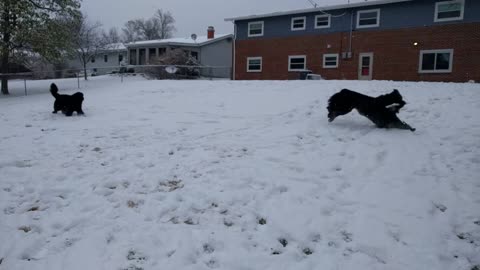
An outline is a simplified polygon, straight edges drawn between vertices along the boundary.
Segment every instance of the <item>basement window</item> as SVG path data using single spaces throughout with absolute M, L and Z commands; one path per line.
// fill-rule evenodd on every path
M 291 19 L 291 30 L 294 31 L 301 30 L 305 30 L 306 28 L 306 17 L 296 17 Z
M 452 71 L 453 55 L 453 49 L 447 49 L 445 50 L 424 50 L 420 51 L 419 68 L 419 73 L 449 73 Z
M 456 0 L 452 1 L 448 1 L 438 2 L 435 5 L 435 11 L 434 22 L 438 22 L 458 20 L 462 20 L 464 15 L 464 1 L 462 0 Z
M 304 55 L 297 55 L 293 56 L 289 56 L 289 60 L 288 71 L 302 71 L 306 69 L 306 56 Z
M 315 27 L 316 29 L 323 28 L 328 28 L 330 27 L 331 17 L 329 14 L 324 14 L 326 15 L 319 15 L 315 16 Z
M 262 57 L 248 57 L 247 60 L 247 72 L 262 72 Z
M 323 57 L 323 68 L 338 68 L 338 64 L 339 54 L 324 54 Z
M 259 21 L 257 22 L 252 22 L 248 23 L 248 37 L 264 36 L 263 35 L 264 27 L 264 23 L 263 21 Z
M 380 23 L 380 9 L 373 9 L 371 10 L 366 10 L 358 11 L 357 14 L 357 28 L 363 28 L 378 27 Z

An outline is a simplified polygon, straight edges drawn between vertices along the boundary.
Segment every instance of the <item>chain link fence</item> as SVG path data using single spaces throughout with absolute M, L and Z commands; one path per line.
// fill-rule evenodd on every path
M 135 77 L 143 77 L 146 79 L 152 79 L 160 80 L 164 79 L 175 80 L 196 80 L 231 79 L 232 71 L 232 67 L 220 66 L 193 66 L 171 65 L 130 65 L 128 66 L 94 67 L 89 67 L 86 72 L 82 69 L 68 69 L 44 71 L 40 70 L 32 72 L 0 74 L 0 78 L 8 78 L 8 83 L 10 96 L 18 96 L 29 95 L 37 93 L 45 93 L 49 91 L 49 85 L 54 81 L 60 83 L 69 89 L 80 89 L 85 88 L 91 78 L 102 76 L 108 76 L 113 79 L 123 83 L 123 82 Z M 4 95 L 0 94 L 0 98 Z M 85 74 L 87 78 L 85 81 Z

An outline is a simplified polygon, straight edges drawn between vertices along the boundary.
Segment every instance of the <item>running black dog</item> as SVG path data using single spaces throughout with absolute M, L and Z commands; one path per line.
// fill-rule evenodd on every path
M 73 112 L 77 112 L 78 115 L 83 115 L 84 113 L 82 109 L 82 105 L 84 98 L 83 93 L 79 92 L 72 95 L 62 95 L 58 94 L 58 87 L 52 82 L 50 89 L 51 94 L 55 97 L 54 108 L 53 114 L 59 112 L 57 111 L 61 111 L 67 116 L 72 116 Z
M 355 109 L 362 115 L 368 118 L 380 128 L 392 128 L 407 129 L 415 132 L 415 129 L 399 119 L 396 115 L 402 107 L 406 104 L 398 90 L 394 89 L 391 93 L 379 96 L 374 98 L 357 92 L 346 89 L 342 89 L 341 91 L 331 96 L 328 102 L 328 114 L 329 122 L 332 122 L 337 116 L 344 115 Z

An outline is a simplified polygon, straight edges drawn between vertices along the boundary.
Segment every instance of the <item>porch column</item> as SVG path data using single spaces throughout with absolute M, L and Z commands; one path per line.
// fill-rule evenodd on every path
M 149 50 L 151 49 L 147 48 L 149 47 L 145 48 L 145 58 L 146 56 L 145 63 L 146 65 L 150 64 Z
M 136 51 L 136 60 L 135 64 L 138 65 L 139 65 L 140 62 L 138 61 L 140 60 L 139 53 L 139 48 L 137 48 Z

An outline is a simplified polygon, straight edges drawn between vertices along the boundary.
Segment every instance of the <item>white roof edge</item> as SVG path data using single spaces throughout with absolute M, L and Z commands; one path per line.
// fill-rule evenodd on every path
M 178 46 L 197 47 L 206 45 L 229 38 L 233 38 L 233 34 L 226 34 L 216 38 L 198 43 L 177 42 L 173 41 L 169 42 L 168 40 L 167 42 L 160 40 L 156 40 L 158 41 L 157 43 L 159 44 L 173 46 Z M 156 43 L 157 42 L 153 41 L 146 43 L 142 43 L 144 42 L 140 41 L 137 43 L 134 42 L 125 44 L 126 48 L 133 47 L 148 47 L 149 45 L 156 44 Z
M 372 6 L 375 5 L 380 5 L 396 3 L 414 1 L 412 0 L 380 0 L 376 1 L 362 2 L 347 4 L 326 6 L 313 8 L 294 10 L 290 11 L 269 13 L 265 14 L 244 16 L 239 17 L 227 18 L 223 21 L 232 21 L 232 22 L 240 20 L 249 20 L 251 19 L 262 18 L 280 16 L 297 14 L 321 11 L 334 10 L 351 8 Z
M 223 36 L 221 36 L 221 37 L 208 40 L 202 43 L 197 44 L 200 46 L 202 46 L 212 43 L 225 39 L 229 38 L 229 37 L 233 38 L 233 34 L 227 34 Z

